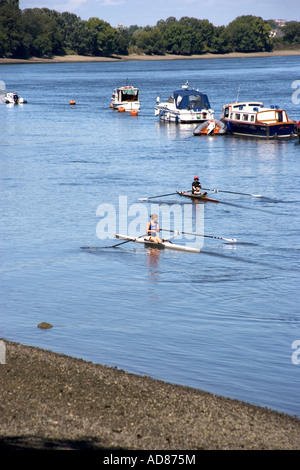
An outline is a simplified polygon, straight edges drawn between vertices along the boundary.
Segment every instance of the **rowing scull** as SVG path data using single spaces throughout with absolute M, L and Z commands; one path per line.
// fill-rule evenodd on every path
M 192 199 L 198 199 L 204 201 L 216 202 L 217 203 L 220 201 L 212 198 L 207 197 L 207 195 L 205 194 L 198 194 L 198 195 L 185 191 L 187 192 L 179 191 L 175 191 L 181 196 L 183 196 L 188 197 Z
M 195 248 L 182 245 L 175 244 L 168 241 L 167 240 L 162 242 L 163 243 L 158 243 L 150 241 L 148 237 L 132 237 L 124 235 L 119 234 L 115 234 L 115 237 L 121 239 L 143 244 L 147 246 L 148 247 L 152 247 L 162 249 L 166 249 L 164 248 L 180 251 L 191 252 L 196 253 L 200 253 L 200 249 Z

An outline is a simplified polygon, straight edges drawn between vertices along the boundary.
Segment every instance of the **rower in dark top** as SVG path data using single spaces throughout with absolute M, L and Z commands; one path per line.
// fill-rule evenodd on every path
M 151 220 L 147 223 L 147 232 L 149 236 L 149 240 L 156 243 L 161 243 L 162 241 L 158 235 L 160 228 L 158 222 L 158 218 L 157 214 L 151 214 L 150 216 Z
M 201 184 L 197 175 L 196 177 L 195 175 L 194 180 L 192 183 L 192 194 L 199 195 L 201 194 L 200 189 L 201 191 Z M 205 195 L 208 193 L 204 192 L 203 195 Z

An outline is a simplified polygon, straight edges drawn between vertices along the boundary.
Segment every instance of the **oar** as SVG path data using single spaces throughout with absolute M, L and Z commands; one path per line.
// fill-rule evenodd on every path
M 168 229 L 162 229 L 160 230 L 172 232 L 173 233 L 182 234 L 198 236 L 202 236 L 202 237 L 218 239 L 223 240 L 230 242 L 236 242 L 237 240 L 233 238 L 231 239 L 216 236 L 200 234 L 196 233 L 185 232 L 181 232 Z
M 264 197 L 261 195 L 252 194 L 239 192 L 230 191 L 215 189 L 205 188 L 201 188 L 208 191 L 217 192 L 229 193 L 233 194 L 249 196 L 254 197 Z
M 117 244 L 111 246 L 107 246 L 104 248 L 113 248 L 124 244 L 129 242 L 133 242 L 136 239 L 140 238 L 141 238 L 147 235 L 147 232 L 146 234 L 139 236 L 132 240 L 127 240 Z
M 166 196 L 175 195 L 177 194 L 177 192 L 173 193 L 175 192 L 171 193 L 165 194 L 149 197 L 145 198 L 139 198 L 140 201 L 146 201 L 150 199 L 153 199 L 162 197 Z

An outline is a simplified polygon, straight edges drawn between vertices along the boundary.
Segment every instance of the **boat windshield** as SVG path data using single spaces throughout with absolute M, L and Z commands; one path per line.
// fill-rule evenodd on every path
M 121 101 L 138 101 L 138 89 L 130 88 L 126 89 L 123 89 L 121 92 Z
M 173 94 L 175 99 L 177 109 L 187 109 L 200 110 L 204 108 L 209 109 L 210 105 L 207 95 L 196 91 L 189 91 L 189 90 L 185 92 L 181 91 Z

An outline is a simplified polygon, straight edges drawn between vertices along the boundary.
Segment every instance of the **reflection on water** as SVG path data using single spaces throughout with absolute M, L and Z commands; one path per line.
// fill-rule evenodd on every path
M 148 277 L 150 281 L 155 283 L 159 282 L 160 276 L 159 262 L 161 253 L 161 250 L 156 248 L 147 248 L 146 251 L 147 251 L 146 256 L 146 265 L 147 263 L 149 277 Z

